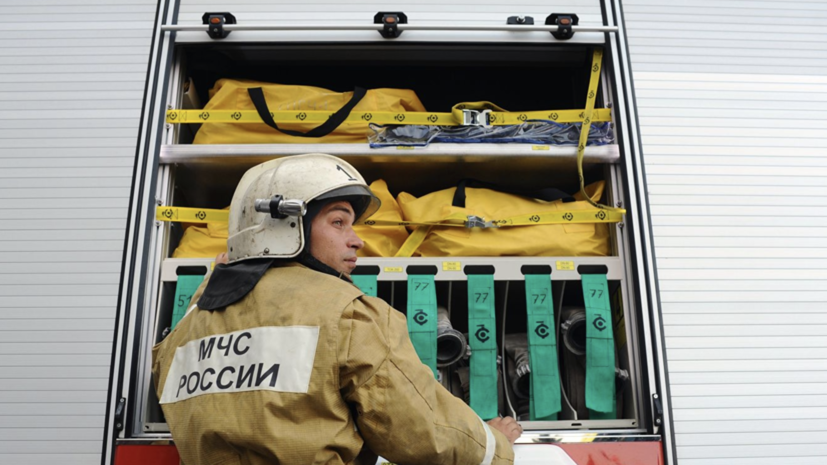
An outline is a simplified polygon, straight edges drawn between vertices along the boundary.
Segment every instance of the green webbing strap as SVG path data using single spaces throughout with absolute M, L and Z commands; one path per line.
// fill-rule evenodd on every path
M 437 376 L 436 361 L 437 347 L 436 343 L 437 321 L 437 311 L 434 275 L 424 275 L 408 274 L 407 322 L 409 334 L 414 347 L 422 363 L 431 369 L 436 379 Z
M 174 299 L 174 306 L 170 330 L 174 329 L 180 320 L 185 316 L 188 305 L 193 295 L 204 279 L 204 275 L 178 275 Z
M 354 284 L 366 295 L 372 297 L 377 297 L 377 275 L 351 275 L 351 278 Z
M 546 274 L 526 274 L 525 280 L 528 322 L 529 359 L 531 372 L 530 377 L 530 417 L 531 421 L 542 420 L 557 420 L 557 414 L 561 409 L 560 381 L 559 376 L 557 347 L 554 329 L 554 313 L 550 275 Z
M 615 380 L 615 355 L 610 303 L 609 299 L 607 279 L 605 274 L 582 274 L 581 279 L 586 310 L 586 319 L 587 323 L 586 336 L 586 406 L 590 410 L 590 419 L 616 419 Z
M 498 416 L 498 411 L 496 321 L 494 302 L 494 281 L 493 274 L 470 274 L 468 280 L 469 335 L 471 351 L 470 364 L 470 407 L 484 420 L 488 420 Z

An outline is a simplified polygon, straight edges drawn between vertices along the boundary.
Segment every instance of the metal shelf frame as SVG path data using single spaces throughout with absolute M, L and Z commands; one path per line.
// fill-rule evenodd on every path
M 259 160 L 263 161 L 277 157 L 309 153 L 325 153 L 336 156 L 370 157 L 370 161 L 381 162 L 442 161 L 447 162 L 483 162 L 490 159 L 505 157 L 527 157 L 539 159 L 558 158 L 571 159 L 576 156 L 576 146 L 557 146 L 522 144 L 461 144 L 437 143 L 424 147 L 399 147 L 371 148 L 365 143 L 353 144 L 255 144 L 221 145 L 162 145 L 160 155 L 161 164 L 186 163 L 208 163 L 229 158 L 254 162 Z M 620 154 L 617 145 L 587 146 L 584 158 L 584 163 L 617 164 L 620 160 Z
M 552 270 L 552 281 L 580 281 L 580 275 L 576 270 L 579 265 L 605 265 L 608 269 L 607 279 L 621 281 L 625 279 L 624 267 L 619 257 L 422 257 L 400 258 L 372 258 L 364 257 L 358 259 L 357 266 L 378 266 L 380 271 L 377 277 L 378 281 L 406 281 L 408 276 L 406 270 L 408 266 L 434 266 L 437 270 L 435 281 L 466 281 L 467 277 L 462 270 L 469 265 L 491 265 L 495 268 L 494 279 L 498 281 L 512 281 L 525 280 L 521 270 L 522 265 L 549 265 Z M 169 258 L 163 261 L 160 279 L 165 282 L 173 282 L 177 280 L 176 269 L 183 266 L 204 266 L 207 270 L 211 269 L 212 259 L 175 259 Z
M 432 144 L 426 147 L 395 147 L 372 149 L 366 144 L 274 144 L 192 145 L 176 144 L 179 129 L 165 124 L 159 135 L 162 141 L 157 154 L 159 185 L 155 193 L 156 204 L 171 204 L 177 164 L 199 167 L 254 164 L 277 157 L 317 152 L 355 159 L 365 163 L 385 164 L 395 170 L 418 164 L 441 164 L 448 169 L 482 163 L 517 163 L 520 159 L 530 167 L 545 161 L 554 162 L 554 169 L 576 158 L 576 147 L 521 144 Z M 549 265 L 552 270 L 551 281 L 579 281 L 578 265 L 605 265 L 608 269 L 607 280 L 620 282 L 625 312 L 636 312 L 630 293 L 629 249 L 622 223 L 611 229 L 617 256 L 603 257 L 453 257 L 359 258 L 358 266 L 379 266 L 378 281 L 403 282 L 407 280 L 406 267 L 413 265 L 429 265 L 437 268 L 435 280 L 443 282 L 466 281 L 467 277 L 462 270 L 467 265 L 493 265 L 495 281 L 523 281 L 522 265 Z M 140 337 L 147 351 L 147 344 L 158 331 L 157 310 L 166 286 L 177 281 L 176 268 L 183 266 L 203 266 L 210 271 L 213 259 L 176 259 L 163 257 L 169 248 L 170 226 L 156 223 L 151 233 L 152 239 L 149 249 L 152 255 L 146 276 L 144 327 Z M 641 411 L 639 354 L 630 354 L 632 391 L 638 393 L 633 400 L 630 414 L 625 419 L 588 421 L 565 420 L 553 422 L 527 422 L 527 434 L 520 440 L 525 443 L 554 442 L 553 437 L 585 429 L 592 436 L 597 430 L 608 431 L 616 429 L 619 436 L 643 432 Z M 533 37 L 519 32 L 544 32 L 542 39 L 550 43 L 578 45 L 587 35 L 565 42 L 555 40 L 547 33 L 556 30 L 557 26 L 456 26 L 400 25 L 400 30 L 454 33 L 494 31 L 516 36 Z M 613 203 L 623 202 L 621 184 L 622 154 L 619 145 L 586 147 L 584 163 L 605 166 L 605 173 L 611 189 L 607 195 Z M 343 27 L 294 25 L 288 26 L 225 25 L 225 29 L 238 31 L 227 42 L 257 34 L 282 31 L 360 31 L 373 34 L 383 26 L 371 24 Z M 133 437 L 168 438 L 166 424 L 152 422 L 147 415 L 146 395 L 151 387 L 148 375 L 138 381 L 136 415 L 133 419 Z M 180 31 L 167 37 L 175 43 L 214 42 L 205 35 L 207 25 L 177 26 L 163 25 L 163 31 Z M 170 70 L 166 91 L 167 103 L 179 108 L 181 97 L 179 86 L 187 69 L 177 59 Z M 592 43 L 604 43 L 604 32 L 615 32 L 617 27 L 591 27 L 575 26 L 574 31 L 590 32 L 600 39 Z M 607 71 L 603 72 L 604 95 L 610 107 L 612 95 L 607 86 Z M 149 353 L 143 352 L 138 365 L 148 372 Z M 627 340 L 635 340 L 637 334 L 627 321 Z M 385 41 L 376 33 L 377 40 Z

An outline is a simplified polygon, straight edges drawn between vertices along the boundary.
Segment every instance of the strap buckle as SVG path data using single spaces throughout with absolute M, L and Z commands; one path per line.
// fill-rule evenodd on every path
M 491 127 L 490 109 L 482 110 L 482 111 L 467 109 L 463 109 L 462 112 L 463 119 L 462 124 L 464 126 L 468 126 Z
M 485 219 L 481 217 L 473 215 L 469 215 L 465 224 L 465 228 L 473 228 L 477 227 L 486 229 L 487 228 L 497 228 L 500 227 L 490 221 L 485 221 Z

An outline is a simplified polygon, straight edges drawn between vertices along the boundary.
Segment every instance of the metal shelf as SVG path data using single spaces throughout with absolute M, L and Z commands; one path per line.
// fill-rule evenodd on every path
M 452 144 L 438 143 L 423 147 L 393 147 L 372 149 L 366 144 L 255 144 L 221 145 L 162 145 L 160 155 L 160 162 L 168 164 L 179 163 L 195 164 L 200 163 L 212 163 L 229 158 L 240 159 L 253 164 L 262 162 L 275 157 L 311 153 L 326 153 L 331 155 L 347 157 L 365 157 L 367 161 L 380 163 L 387 162 L 421 161 L 423 157 L 430 161 L 461 162 L 476 162 L 505 157 L 511 158 L 516 157 L 544 159 L 573 159 L 576 155 L 576 146 L 557 146 L 522 144 Z M 614 164 L 620 161 L 618 145 L 587 146 L 583 160 L 587 163 Z
M 406 267 L 413 265 L 435 266 L 437 270 L 435 281 L 465 281 L 467 277 L 462 270 L 467 265 L 491 265 L 495 267 L 494 280 L 524 280 L 521 270 L 522 265 L 549 265 L 552 269 L 552 279 L 556 281 L 563 280 L 580 280 L 580 275 L 576 270 L 579 265 L 605 265 L 608 269 L 607 279 L 612 280 L 623 280 L 624 276 L 623 266 L 619 257 L 444 257 L 436 258 L 415 257 L 411 258 L 358 258 L 358 266 L 378 266 L 380 271 L 378 277 L 378 281 L 407 281 Z M 212 259 L 176 259 L 170 258 L 163 261 L 161 279 L 165 282 L 173 282 L 177 280 L 176 269 L 181 266 L 204 266 L 209 270 Z

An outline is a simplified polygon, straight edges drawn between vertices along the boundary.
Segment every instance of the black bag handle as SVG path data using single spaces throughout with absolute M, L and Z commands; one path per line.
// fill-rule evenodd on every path
M 248 93 L 259 115 L 265 124 L 278 131 L 292 136 L 316 138 L 325 136 L 331 133 L 343 123 L 347 118 L 352 110 L 366 94 L 367 91 L 363 88 L 357 87 L 355 88 L 351 99 L 341 108 L 337 111 L 326 121 L 317 127 L 312 129 L 305 133 L 297 131 L 279 128 L 271 116 L 261 87 L 248 88 Z
M 492 190 L 516 195 L 524 197 L 533 198 L 546 201 L 553 201 L 562 199 L 564 203 L 572 202 L 576 200 L 569 194 L 557 188 L 543 188 L 534 190 L 516 189 L 502 186 L 498 184 L 472 179 L 461 179 L 458 183 L 452 202 L 452 206 L 456 207 L 465 208 L 466 202 L 466 187 L 471 187 L 484 188 Z

